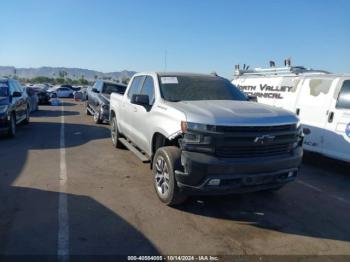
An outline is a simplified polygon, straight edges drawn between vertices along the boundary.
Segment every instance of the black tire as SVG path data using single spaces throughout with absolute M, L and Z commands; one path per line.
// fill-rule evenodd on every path
M 158 149 L 154 157 L 152 169 L 153 174 L 154 178 L 154 184 L 155 190 L 160 200 L 164 203 L 169 206 L 173 206 L 182 204 L 187 198 L 187 196 L 181 193 L 177 185 L 174 170 L 181 170 L 181 153 L 180 149 L 174 146 L 169 146 L 167 147 L 162 147 Z M 160 186 L 161 178 L 161 173 L 165 174 L 165 173 L 169 174 L 167 179 L 165 175 L 163 175 L 163 182 Z M 164 190 L 164 193 L 160 192 Z M 164 181 L 166 182 L 164 185 Z M 164 163 L 165 165 L 161 164 Z
M 16 136 L 16 118 L 14 113 L 11 113 L 9 124 L 8 133 L 7 132 L 8 136 L 8 137 L 12 138 Z
M 102 122 L 100 115 L 100 113 L 99 112 L 95 112 L 94 116 L 93 114 L 94 120 L 94 122 L 97 124 L 101 124 Z
M 23 124 L 27 125 L 28 123 L 29 125 L 30 117 L 30 107 L 28 106 L 26 110 L 26 117 L 24 121 L 23 119 Z
M 115 117 L 113 117 L 111 121 L 111 127 L 110 125 L 111 132 L 111 136 L 112 142 L 114 147 L 120 149 L 124 149 L 125 147 L 119 140 L 120 136 L 119 129 L 118 131 L 117 121 Z

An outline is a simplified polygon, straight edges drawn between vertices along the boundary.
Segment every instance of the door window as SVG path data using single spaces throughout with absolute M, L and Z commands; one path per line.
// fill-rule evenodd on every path
M 143 76 L 138 76 L 134 78 L 132 82 L 127 95 L 130 100 L 133 94 L 139 94 L 141 87 L 143 83 L 145 77 Z
M 143 87 L 141 91 L 141 94 L 148 95 L 149 97 L 150 106 L 151 105 L 153 105 L 155 99 L 154 92 L 154 82 L 152 77 L 151 76 L 147 76 L 144 82 Z
M 339 94 L 336 106 L 336 108 L 341 109 L 350 109 L 350 80 L 345 80 L 347 81 L 344 81 L 341 89 Z
M 19 92 L 19 91 L 14 81 L 9 81 L 10 93 L 12 96 L 14 92 Z

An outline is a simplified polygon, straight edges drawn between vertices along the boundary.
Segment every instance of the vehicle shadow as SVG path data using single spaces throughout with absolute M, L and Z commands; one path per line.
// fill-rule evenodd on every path
M 350 177 L 350 171 L 349 173 L 350 164 L 346 162 L 334 159 L 332 159 L 316 153 L 304 151 L 303 164 L 306 165 L 311 165 L 319 169 L 326 170 L 330 172 L 335 172 L 340 175 L 346 175 Z
M 259 192 L 239 195 L 191 197 L 186 204 L 178 208 L 179 210 L 200 216 L 221 219 L 238 223 L 248 224 L 263 229 L 300 236 L 312 237 L 322 239 L 328 239 L 344 241 L 350 241 L 350 228 L 348 222 L 350 218 L 350 207 L 348 204 L 336 203 L 335 200 L 322 198 L 322 202 L 315 192 L 295 182 L 276 192 Z
M 31 112 L 31 117 L 60 117 L 62 114 L 62 112 L 61 111 L 45 110 L 41 109 L 32 113 Z M 77 111 L 63 111 L 63 114 L 65 116 L 79 115 L 80 113 Z
M 22 126 L 18 131 L 18 136 L 13 139 L 0 139 L 0 254 L 5 255 L 15 254 L 20 255 L 57 255 L 58 228 L 59 170 L 59 151 L 53 151 L 50 156 L 50 149 L 60 149 L 60 123 L 44 122 L 32 122 L 27 126 Z M 132 254 L 147 255 L 153 255 L 159 253 L 153 244 L 139 231 L 120 216 L 89 196 L 72 194 L 66 194 L 68 200 L 69 238 L 69 248 L 73 254 L 90 255 L 128 255 Z M 75 139 L 66 140 L 66 148 L 80 146 L 94 140 L 103 139 L 109 136 L 108 130 L 103 127 L 65 123 L 66 132 L 76 132 L 83 129 L 84 134 Z M 43 168 L 48 173 L 45 177 L 48 188 L 52 182 L 55 189 L 46 190 L 45 186 L 39 188 L 31 188 L 31 183 L 19 186 L 15 182 L 19 180 L 34 179 L 40 180 L 40 172 Z M 36 159 L 38 169 L 37 174 L 27 171 L 28 151 L 39 150 L 48 155 L 43 161 Z

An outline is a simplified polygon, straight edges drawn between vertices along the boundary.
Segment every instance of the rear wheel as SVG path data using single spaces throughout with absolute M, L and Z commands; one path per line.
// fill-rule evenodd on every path
M 16 133 L 16 118 L 14 113 L 12 113 L 10 117 L 8 132 L 8 136 L 11 137 L 15 137 Z
M 187 197 L 181 193 L 177 185 L 175 177 L 175 170 L 180 169 L 181 165 L 180 161 L 181 157 L 181 153 L 180 149 L 174 146 L 167 147 L 162 147 L 158 149 L 154 157 L 153 164 L 154 186 L 157 194 L 160 200 L 167 205 L 171 206 L 178 205 L 184 202 Z
M 117 124 L 117 121 L 115 117 L 114 117 L 111 122 L 111 137 L 113 145 L 115 148 L 119 148 L 120 149 L 125 148 L 123 144 L 119 141 L 120 135 Z

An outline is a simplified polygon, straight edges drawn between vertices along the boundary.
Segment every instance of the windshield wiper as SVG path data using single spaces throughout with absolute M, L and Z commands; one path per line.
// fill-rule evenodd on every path
M 179 100 L 173 99 L 167 99 L 167 101 L 172 102 L 179 102 L 183 100 L 177 99 Z

